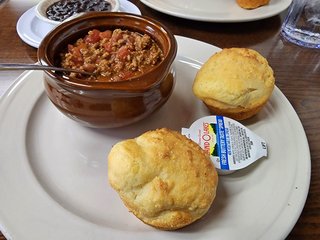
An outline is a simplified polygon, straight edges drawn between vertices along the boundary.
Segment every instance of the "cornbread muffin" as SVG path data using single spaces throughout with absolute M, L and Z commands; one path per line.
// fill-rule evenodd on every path
M 236 0 L 237 4 L 241 7 L 247 9 L 254 9 L 264 5 L 266 5 L 271 1 L 269 0 Z
M 218 180 L 217 173 L 214 166 L 209 157 L 196 143 L 175 131 L 163 128 L 147 132 L 136 138 L 123 141 L 114 145 L 109 154 L 108 159 L 108 176 L 111 186 L 117 191 L 127 208 L 137 217 L 145 223 L 154 227 L 165 230 L 174 230 L 185 226 L 195 221 L 203 216 L 209 209 L 215 197 Z
M 215 54 L 208 59 L 198 72 L 193 83 L 193 91 L 196 97 L 203 101 L 213 114 L 226 116 L 238 120 L 243 120 L 249 118 L 258 113 L 268 100 L 271 95 L 274 88 L 275 82 L 273 71 L 264 57 L 254 50 L 243 48 L 227 48 Z

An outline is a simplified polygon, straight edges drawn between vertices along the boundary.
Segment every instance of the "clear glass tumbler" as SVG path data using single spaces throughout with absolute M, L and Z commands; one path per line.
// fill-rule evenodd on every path
M 285 39 L 291 42 L 304 47 L 315 48 L 320 48 L 320 0 L 293 0 L 293 1 L 289 8 L 288 13 L 284 21 L 281 29 L 281 33 Z

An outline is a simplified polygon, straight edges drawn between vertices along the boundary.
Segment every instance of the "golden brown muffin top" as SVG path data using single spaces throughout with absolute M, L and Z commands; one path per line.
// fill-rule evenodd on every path
M 237 4 L 241 7 L 247 9 L 254 9 L 264 5 L 266 5 L 271 1 L 269 0 L 236 0 Z
M 273 91 L 275 80 L 272 69 L 264 57 L 254 50 L 243 48 L 226 48 L 210 57 L 197 73 L 193 86 L 193 91 L 195 95 L 209 105 L 212 100 L 214 106 L 215 105 L 220 102 L 221 107 L 236 108 L 240 107 L 245 108 L 253 108 L 259 106 L 267 101 Z
M 194 142 L 177 132 L 165 128 L 147 132 L 136 138 L 123 141 L 116 144 L 112 149 L 109 155 L 108 172 L 109 181 L 111 185 L 119 194 L 126 206 L 140 219 L 144 222 L 157 228 L 170 230 L 180 228 L 189 224 L 203 216 L 208 210 L 215 197 L 218 178 L 216 170 L 208 155 Z

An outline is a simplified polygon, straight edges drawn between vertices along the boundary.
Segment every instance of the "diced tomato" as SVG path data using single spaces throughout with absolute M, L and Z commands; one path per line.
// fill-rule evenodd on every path
M 72 58 L 71 59 L 76 65 L 84 63 L 83 62 L 83 58 L 81 54 L 80 49 L 79 47 L 72 47 L 71 51 L 72 55 Z
M 134 36 L 129 36 L 128 40 L 127 41 L 131 44 L 129 45 L 134 45 L 135 43 L 136 38 L 132 37 Z
M 117 54 L 118 58 L 122 60 L 127 59 L 125 58 L 129 55 L 129 51 L 127 47 L 126 46 L 122 46 L 118 51 Z
M 122 80 L 126 80 L 134 76 L 134 73 L 131 71 L 123 71 L 125 72 L 121 72 L 119 75 L 119 76 L 121 79 Z
M 114 43 L 116 42 L 123 37 L 121 33 L 121 32 L 114 31 L 111 38 L 111 42 Z
M 112 50 L 112 44 L 110 42 L 106 42 L 108 43 L 104 44 L 104 48 L 107 52 L 111 52 Z
M 85 38 L 85 42 L 88 43 L 98 43 L 96 42 L 100 41 L 100 34 L 101 32 L 99 30 L 95 29 L 91 31 L 90 31 L 88 35 Z
M 81 66 L 83 63 L 83 59 L 81 58 L 72 57 L 72 59 L 71 59 L 76 66 Z
M 68 52 L 71 53 L 72 53 L 72 51 L 74 47 L 73 45 L 69 44 L 68 45 Z
M 72 47 L 70 50 L 70 51 L 73 55 L 77 55 L 77 56 L 81 55 L 80 48 L 78 47 Z
M 83 69 L 88 72 L 94 72 L 95 68 L 95 65 L 94 64 L 86 63 L 83 65 Z
M 103 32 L 100 32 L 100 38 L 103 39 L 110 39 L 112 35 L 112 31 L 108 30 L 107 30 Z

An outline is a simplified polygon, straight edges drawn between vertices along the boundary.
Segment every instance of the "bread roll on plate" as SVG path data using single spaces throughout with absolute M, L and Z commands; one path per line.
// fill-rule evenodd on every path
M 215 168 L 209 157 L 196 143 L 177 132 L 164 128 L 147 132 L 134 139 L 125 140 L 114 145 L 108 156 L 108 176 L 110 184 L 118 193 L 124 203 L 133 214 L 145 223 L 159 229 L 168 230 L 178 229 L 190 224 L 203 216 L 209 209 L 215 197 L 218 180 L 218 176 Z
M 193 91 L 196 97 L 203 101 L 213 114 L 226 116 L 237 120 L 241 120 L 249 118 L 259 112 L 266 103 L 271 95 L 274 88 L 275 80 L 273 71 L 264 57 L 254 50 L 243 48 L 226 48 L 210 57 L 199 70 L 195 78 L 193 85 Z
M 247 9 L 254 9 L 264 5 L 266 5 L 271 1 L 269 0 L 236 0 L 237 4 L 241 7 Z

